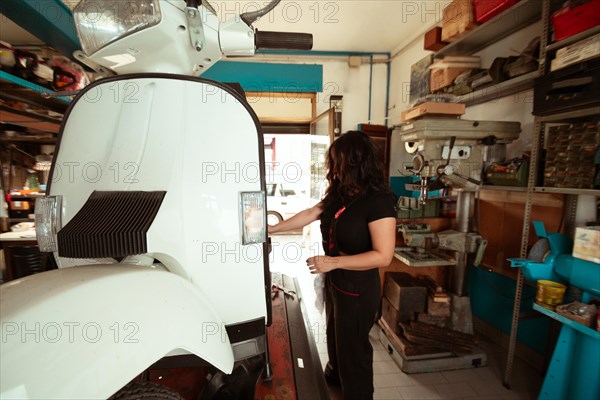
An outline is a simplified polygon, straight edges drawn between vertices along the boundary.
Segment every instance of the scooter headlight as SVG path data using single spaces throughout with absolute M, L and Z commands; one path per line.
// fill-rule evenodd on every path
M 83 52 L 89 56 L 106 45 L 125 36 L 158 24 L 161 20 L 161 14 L 159 0 L 82 0 L 75 8 L 73 13 L 75 24 L 82 47 Z

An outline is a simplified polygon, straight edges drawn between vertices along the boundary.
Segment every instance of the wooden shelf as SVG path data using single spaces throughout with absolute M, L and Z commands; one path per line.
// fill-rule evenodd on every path
M 59 132 L 61 121 L 62 123 L 62 118 L 53 118 L 46 115 L 42 115 L 25 110 L 16 109 L 2 105 L 0 105 L 0 121 L 11 124 L 38 131 L 56 134 Z

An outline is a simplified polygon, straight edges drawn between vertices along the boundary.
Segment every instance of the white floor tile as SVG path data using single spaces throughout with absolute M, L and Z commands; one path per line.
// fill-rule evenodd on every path
M 466 397 L 472 397 L 478 394 L 469 386 L 463 383 L 448 383 L 444 384 L 433 385 L 443 399 L 462 399 Z
M 498 397 L 511 394 L 511 391 L 505 388 L 500 381 L 492 381 L 474 380 L 467 383 L 478 395 L 489 396 L 496 396 Z
M 419 400 L 424 399 L 433 400 L 442 399 L 442 398 L 437 391 L 434 386 L 407 386 L 409 387 L 404 387 L 399 390 L 402 399 L 409 400 Z
M 480 377 L 471 369 L 461 369 L 459 370 L 445 371 L 441 372 L 443 376 L 447 379 L 448 382 L 452 383 L 471 382 L 480 380 Z
M 379 373 L 383 374 L 390 373 L 396 373 L 400 372 L 399 368 L 398 367 L 394 361 L 387 359 L 389 360 L 381 361 L 374 361 L 373 364 L 373 369 L 374 373 Z
M 384 350 L 378 350 L 378 348 L 374 346 L 373 358 L 374 362 L 379 361 L 387 361 L 391 359 L 388 353 Z
M 447 383 L 449 382 L 441 373 L 437 372 L 430 373 L 409 374 L 410 379 L 414 381 L 416 385 L 431 385 Z
M 472 370 L 483 380 L 497 380 L 501 379 L 499 374 L 490 367 L 479 367 L 481 368 L 476 368 Z
M 375 388 L 374 395 L 374 400 L 401 400 L 402 398 L 397 388 Z
M 411 386 L 415 384 L 406 374 L 402 373 L 392 373 L 390 374 L 374 374 L 374 386 L 377 388 L 383 388 L 398 387 Z

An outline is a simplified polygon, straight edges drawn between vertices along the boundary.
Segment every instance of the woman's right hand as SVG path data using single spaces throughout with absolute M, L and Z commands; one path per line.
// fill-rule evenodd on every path
M 268 225 L 267 230 L 269 234 L 285 232 L 301 228 L 315 221 L 319 218 L 322 211 L 322 204 L 318 202 L 318 204 L 308 209 L 302 211 L 290 218 L 282 221 L 275 225 Z

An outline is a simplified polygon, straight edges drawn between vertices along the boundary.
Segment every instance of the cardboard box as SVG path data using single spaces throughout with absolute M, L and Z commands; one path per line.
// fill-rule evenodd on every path
M 465 104 L 461 103 L 428 102 L 425 102 L 409 109 L 401 113 L 402 121 L 405 122 L 427 115 L 442 115 L 459 116 L 465 114 Z
M 551 62 L 551 71 L 566 67 L 570 65 L 597 57 L 600 55 L 600 33 L 593 36 L 557 50 L 555 57 Z
M 471 0 L 454 0 L 443 10 L 442 23 L 442 31 L 441 40 L 445 42 L 450 42 L 456 40 L 465 33 L 478 25 L 475 20 L 474 8 Z
M 424 50 L 437 51 L 441 49 L 449 43 L 443 41 L 441 37 L 442 35 L 442 28 L 437 26 L 425 33 L 424 38 Z
M 574 245 L 572 253 L 574 257 L 600 264 L 600 226 L 595 226 L 591 227 L 578 227 L 576 228 Z

